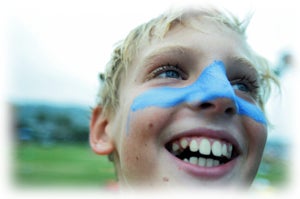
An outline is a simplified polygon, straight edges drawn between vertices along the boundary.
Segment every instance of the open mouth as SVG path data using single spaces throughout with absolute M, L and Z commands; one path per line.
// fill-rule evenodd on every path
M 196 165 L 203 167 L 216 167 L 227 163 L 233 160 L 239 155 L 238 151 L 234 145 L 228 141 L 213 138 L 203 137 L 184 137 L 168 142 L 165 146 L 168 151 L 179 159 L 186 162 L 191 164 Z

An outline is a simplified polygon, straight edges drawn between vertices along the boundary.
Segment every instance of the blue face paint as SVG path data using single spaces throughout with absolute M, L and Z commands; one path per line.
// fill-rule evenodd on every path
M 196 81 L 192 84 L 188 86 L 180 88 L 168 87 L 162 87 L 151 89 L 143 93 L 135 98 L 131 106 L 131 111 L 134 112 L 147 108 L 152 107 L 168 108 L 173 107 L 179 105 L 183 103 L 200 102 L 205 102 L 213 100 L 220 98 L 229 98 L 235 103 L 238 114 L 247 116 L 260 123 L 266 124 L 266 120 L 264 115 L 259 107 L 237 96 L 234 91 L 226 75 L 226 71 L 224 65 L 222 61 L 214 61 L 210 66 L 206 67 L 202 73 Z

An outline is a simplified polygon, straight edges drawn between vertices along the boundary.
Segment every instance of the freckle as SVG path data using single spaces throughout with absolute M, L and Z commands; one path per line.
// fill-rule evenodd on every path
M 136 158 L 137 162 L 139 159 L 139 157 L 137 155 Z
M 163 181 L 166 182 L 170 181 L 169 180 L 169 178 L 165 177 L 163 177 Z
M 149 129 L 153 128 L 153 123 L 149 123 L 148 128 L 149 126 Z

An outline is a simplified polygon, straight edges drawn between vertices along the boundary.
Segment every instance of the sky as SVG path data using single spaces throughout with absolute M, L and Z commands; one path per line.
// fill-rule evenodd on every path
M 98 73 L 104 71 L 104 66 L 108 61 L 114 44 L 126 36 L 128 32 L 138 24 L 145 22 L 171 7 L 196 3 L 193 1 L 173 1 L 169 0 L 153 1 L 119 1 L 115 0 L 105 1 L 11 1 L 7 6 L 8 10 L 5 37 L 6 35 L 7 46 L 6 91 L 8 101 L 34 101 L 90 105 L 94 104 L 98 86 Z M 248 30 L 248 40 L 254 49 L 274 63 L 276 63 L 279 52 L 284 49 L 291 49 L 298 52 L 300 48 L 294 44 L 299 34 L 299 29 L 295 28 L 296 21 L 299 16 L 294 1 L 286 0 L 284 4 L 276 1 L 269 5 L 268 1 L 226 1 L 226 5 L 223 1 L 212 0 L 216 5 L 225 7 L 242 18 L 250 12 L 254 10 L 254 16 Z

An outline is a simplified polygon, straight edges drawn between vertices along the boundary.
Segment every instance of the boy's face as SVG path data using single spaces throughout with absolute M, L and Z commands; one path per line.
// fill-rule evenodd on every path
M 151 44 L 143 46 L 128 70 L 128 75 L 122 80 L 120 90 L 120 105 L 114 117 L 109 122 L 109 130 L 114 139 L 116 155 L 116 163 L 121 186 L 129 186 L 162 187 L 166 186 L 197 187 L 216 185 L 232 185 L 236 186 L 250 184 L 256 174 L 261 158 L 267 135 L 264 117 L 259 110 L 256 100 L 257 84 L 257 72 L 249 62 L 250 56 L 243 39 L 234 32 L 225 27 L 217 25 L 208 21 L 202 21 L 199 25 L 202 31 L 178 25 L 169 32 L 163 40 L 152 39 Z

